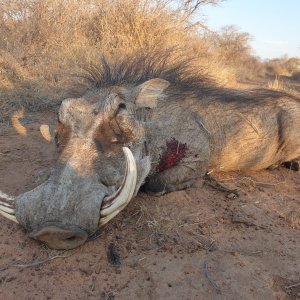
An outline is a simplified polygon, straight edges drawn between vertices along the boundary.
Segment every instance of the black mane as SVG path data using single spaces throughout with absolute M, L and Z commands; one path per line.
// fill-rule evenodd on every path
M 201 99 L 204 95 L 209 96 L 217 101 L 232 103 L 242 103 L 245 105 L 254 104 L 266 100 L 270 100 L 278 98 L 287 97 L 299 101 L 299 98 L 284 91 L 276 91 L 264 88 L 248 90 L 236 90 L 219 86 L 213 78 L 209 76 L 203 68 L 195 67 L 196 58 L 190 58 L 174 57 L 171 52 L 161 52 L 151 53 L 142 53 L 113 57 L 103 56 L 98 63 L 82 67 L 83 73 L 77 76 L 83 79 L 83 86 L 88 89 L 92 88 L 103 88 L 115 85 L 138 85 L 152 78 L 160 78 L 169 81 L 179 94 L 186 92 L 192 93 Z
M 101 88 L 113 85 L 137 85 L 153 78 L 159 78 L 164 79 L 180 89 L 190 90 L 190 91 L 215 87 L 216 85 L 215 81 L 202 69 L 193 68 L 194 58 L 184 58 L 170 59 L 171 54 L 168 52 L 164 53 L 156 53 L 152 54 L 146 53 L 124 56 L 117 58 L 115 57 L 111 58 L 103 56 L 98 64 L 90 65 L 83 68 L 84 73 L 79 76 L 83 78 L 87 87 L 96 88 Z

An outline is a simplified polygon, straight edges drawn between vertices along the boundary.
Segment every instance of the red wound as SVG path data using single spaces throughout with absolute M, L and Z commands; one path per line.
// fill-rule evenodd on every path
M 181 143 L 174 138 L 173 137 L 170 141 L 166 142 L 166 149 L 162 154 L 160 158 L 160 161 L 158 166 L 157 169 L 158 172 L 161 172 L 170 168 L 171 168 L 176 165 L 185 157 L 187 148 L 186 144 Z

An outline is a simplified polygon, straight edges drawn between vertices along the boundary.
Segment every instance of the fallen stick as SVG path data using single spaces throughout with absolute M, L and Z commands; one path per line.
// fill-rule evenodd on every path
M 30 263 L 26 264 L 17 264 L 13 265 L 13 266 L 22 268 L 33 267 L 41 265 L 55 259 L 60 258 L 66 258 L 74 254 L 75 252 L 72 253 L 67 255 L 57 255 L 47 258 L 43 260 L 36 260 Z
M 300 286 L 300 281 L 299 283 L 293 284 L 285 287 L 286 290 L 294 288 Z

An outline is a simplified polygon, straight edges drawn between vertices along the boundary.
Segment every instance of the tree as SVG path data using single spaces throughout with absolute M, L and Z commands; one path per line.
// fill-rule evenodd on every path
M 222 28 L 220 33 L 217 36 L 216 41 L 219 54 L 225 63 L 231 65 L 239 64 L 240 63 L 251 56 L 251 48 L 249 44 L 251 37 L 249 33 L 245 32 L 240 32 L 237 27 L 233 25 L 229 25 Z

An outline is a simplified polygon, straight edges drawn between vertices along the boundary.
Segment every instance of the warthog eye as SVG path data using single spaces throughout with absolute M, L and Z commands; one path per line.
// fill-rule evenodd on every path
M 121 110 L 125 110 L 126 108 L 126 104 L 124 103 L 120 103 L 118 107 L 118 112 Z
M 118 120 L 117 121 L 118 117 L 117 116 L 123 112 L 126 111 L 126 104 L 123 102 L 121 102 L 118 106 L 118 108 L 115 113 L 115 118 L 113 118 L 110 122 L 110 126 L 113 131 L 115 134 L 116 135 L 112 140 L 113 143 L 123 142 L 123 137 L 122 139 L 123 132 L 119 125 Z
M 117 110 L 115 112 L 114 116 L 116 116 L 121 113 L 126 111 L 127 108 L 125 103 L 123 102 L 121 102 L 118 106 Z

